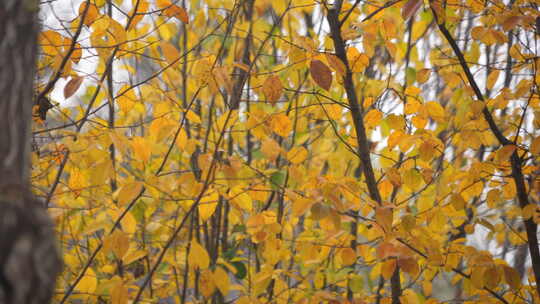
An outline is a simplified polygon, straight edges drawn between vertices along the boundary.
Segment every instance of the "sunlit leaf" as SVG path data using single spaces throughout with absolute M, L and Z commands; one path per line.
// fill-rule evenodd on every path
M 188 259 L 189 257 L 190 265 L 191 265 L 195 268 L 201 269 L 205 269 L 209 267 L 209 263 L 210 261 L 209 256 L 207 252 L 197 241 L 193 240 L 191 242 L 191 246 Z

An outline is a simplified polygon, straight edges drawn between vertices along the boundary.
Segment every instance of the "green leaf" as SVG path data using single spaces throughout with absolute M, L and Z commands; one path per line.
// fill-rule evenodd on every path
M 285 180 L 286 175 L 285 174 L 283 171 L 277 171 L 272 174 L 270 178 L 272 190 L 279 190 L 280 188 L 283 184 Z
M 242 262 L 236 261 L 235 262 L 231 262 L 231 264 L 235 267 L 236 271 L 235 277 L 240 280 L 244 279 L 245 278 L 247 274 L 247 270 L 245 266 Z

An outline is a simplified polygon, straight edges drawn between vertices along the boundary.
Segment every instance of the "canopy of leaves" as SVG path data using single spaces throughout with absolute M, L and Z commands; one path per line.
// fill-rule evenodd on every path
M 540 138 L 539 51 L 540 14 L 535 0 L 431 0 L 318 1 L 296 0 L 63 0 L 42 3 L 42 15 L 57 25 L 45 23 L 39 38 L 40 53 L 36 96 L 49 96 L 54 106 L 43 121 L 35 108 L 32 181 L 35 193 L 43 197 L 57 225 L 65 266 L 56 291 L 56 303 L 227 303 L 437 303 L 454 301 L 472 303 L 539 303 L 540 257 L 536 232 L 540 194 Z M 58 6 L 73 7 L 72 15 L 57 14 Z

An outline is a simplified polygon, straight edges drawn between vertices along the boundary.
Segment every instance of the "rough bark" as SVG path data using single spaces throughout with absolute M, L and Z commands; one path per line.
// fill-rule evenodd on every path
M 56 279 L 61 264 L 55 242 L 53 226 L 46 212 L 32 195 L 29 187 L 30 165 L 30 133 L 32 117 L 34 68 L 37 51 L 37 36 L 39 28 L 37 20 L 38 2 L 33 0 L 1 0 L 0 5 L 0 203 L 2 212 L 0 214 L 0 303 L 50 303 Z

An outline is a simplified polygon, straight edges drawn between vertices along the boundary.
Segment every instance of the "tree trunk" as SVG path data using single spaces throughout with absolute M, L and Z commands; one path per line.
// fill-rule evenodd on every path
M 37 36 L 39 29 L 37 20 L 38 0 L 0 0 L 0 211 L 0 303 L 49 303 L 53 292 L 57 275 L 61 267 L 61 262 L 56 248 L 53 225 L 38 200 L 33 197 L 29 187 L 30 165 L 30 134 L 32 118 L 34 69 L 37 50 Z

